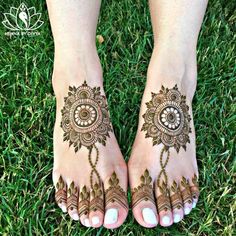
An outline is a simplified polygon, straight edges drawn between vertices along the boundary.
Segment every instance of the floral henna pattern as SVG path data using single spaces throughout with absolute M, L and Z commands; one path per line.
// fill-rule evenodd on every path
M 56 185 L 56 189 L 55 198 L 57 203 L 59 204 L 66 203 L 67 199 L 66 201 L 66 186 L 62 177 L 63 176 L 60 176 Z
M 158 145 L 162 143 L 163 147 L 160 154 L 160 165 L 161 169 L 157 179 L 157 186 L 162 194 L 157 200 L 160 206 L 159 208 L 167 210 L 169 209 L 169 204 L 166 200 L 168 196 L 169 192 L 168 187 L 168 176 L 166 172 L 166 167 L 168 163 L 170 157 L 170 153 L 169 149 L 174 148 L 178 153 L 181 147 L 186 151 L 186 146 L 190 141 L 189 135 L 191 132 L 190 124 L 191 118 L 189 112 L 189 108 L 186 102 L 186 96 L 182 95 L 179 91 L 177 85 L 170 89 L 162 86 L 158 94 L 152 93 L 152 100 L 146 103 L 147 109 L 146 113 L 143 115 L 144 121 L 141 131 L 145 131 L 146 133 L 145 138 L 152 138 L 153 145 Z M 174 203 L 174 207 L 180 207 L 179 193 L 175 192 L 175 194 L 171 197 Z M 170 191 L 174 191 L 176 187 L 175 184 L 171 187 Z M 186 194 L 186 200 L 189 201 L 189 200 Z M 163 180 L 161 185 L 161 179 Z
M 108 132 L 113 132 L 109 116 L 108 107 L 105 96 L 101 94 L 100 87 L 91 88 L 85 81 L 81 86 L 77 87 L 74 86 L 69 88 L 68 96 L 64 98 L 64 106 L 61 112 L 62 116 L 61 127 L 64 132 L 63 136 L 63 140 L 69 142 L 69 146 L 73 145 L 75 153 L 83 146 L 88 148 L 88 157 L 89 163 L 91 167 L 90 179 L 90 183 L 92 191 L 93 201 L 92 199 L 92 208 L 90 204 L 90 209 L 102 209 L 103 205 L 103 198 L 100 194 L 101 187 L 100 189 L 101 183 L 100 176 L 96 168 L 97 164 L 99 160 L 99 150 L 95 143 L 100 143 L 105 146 L 107 137 L 110 137 Z M 95 160 L 93 160 L 92 155 L 93 149 L 95 152 Z M 94 181 L 96 182 L 94 185 Z
M 90 211 L 99 211 L 103 213 L 104 211 L 104 202 L 103 191 L 102 187 L 99 183 L 95 183 L 90 194 L 91 194 L 90 209 Z
M 187 203 L 191 204 L 192 202 L 192 196 L 189 184 L 189 181 L 184 177 L 182 177 L 181 184 L 184 189 L 185 190 L 181 190 L 183 191 L 181 192 L 184 205 L 186 203 Z
M 83 186 L 79 196 L 80 200 L 78 204 L 79 212 L 79 216 L 81 217 L 83 215 L 88 215 L 89 211 L 89 200 L 90 194 L 86 186 Z
M 195 173 L 192 179 L 193 186 L 190 186 L 190 188 L 192 195 L 193 199 L 198 199 L 199 197 L 199 187 L 197 179 L 197 175 Z
M 71 211 L 73 211 L 75 208 L 77 211 L 77 201 L 78 193 L 78 189 L 79 188 L 75 187 L 75 185 L 73 181 L 70 185 L 70 186 L 67 192 L 67 209 Z
M 128 210 L 128 204 L 127 200 L 126 193 L 121 187 L 119 184 L 119 180 L 115 172 L 112 173 L 111 177 L 108 182 L 109 183 L 109 187 L 105 192 L 105 202 L 107 207 L 110 202 L 114 203 L 115 202 L 116 202 L 126 209 Z
M 141 184 L 136 188 L 135 188 L 131 191 L 132 193 L 132 206 L 133 208 L 137 205 L 142 201 L 151 201 L 154 205 L 155 203 L 155 201 L 153 193 L 152 179 L 150 175 L 148 170 L 146 169 L 144 173 L 140 178 Z

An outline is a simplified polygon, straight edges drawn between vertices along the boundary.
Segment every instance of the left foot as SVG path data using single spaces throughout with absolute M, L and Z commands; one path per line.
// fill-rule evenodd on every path
M 195 150 L 195 133 L 192 115 L 192 99 L 195 91 L 196 83 L 196 65 L 189 60 L 187 63 L 181 63 L 181 60 L 172 61 L 167 57 L 161 56 L 154 53 L 149 66 L 147 82 L 143 97 L 141 106 L 138 130 L 132 151 L 131 157 L 128 164 L 130 185 L 132 193 L 132 201 L 133 213 L 135 218 L 139 224 L 145 227 L 154 227 L 158 224 L 165 226 L 169 226 L 182 220 L 196 205 L 199 194 L 197 183 L 198 173 Z

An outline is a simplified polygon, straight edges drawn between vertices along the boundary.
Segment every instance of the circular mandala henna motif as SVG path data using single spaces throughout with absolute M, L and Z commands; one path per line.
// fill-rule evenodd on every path
M 84 81 L 83 85 L 77 88 L 75 87 L 69 87 L 68 97 L 65 98 L 65 105 L 62 110 L 62 119 L 61 126 L 64 132 L 64 140 L 70 141 L 70 145 L 74 145 L 76 152 L 82 145 L 90 148 L 98 141 L 105 145 L 106 137 L 110 136 L 109 135 L 109 131 L 113 131 L 112 130 L 108 113 L 108 107 L 106 101 L 105 96 L 101 95 L 100 88 L 91 88 Z
M 146 112 L 143 116 L 144 122 L 142 130 L 147 132 L 145 137 L 151 137 L 153 140 L 153 145 L 161 143 L 168 149 L 170 147 L 174 147 L 178 152 L 181 146 L 186 150 L 186 143 L 189 142 L 189 134 L 191 131 L 189 123 L 191 119 L 188 110 L 190 109 L 186 104 L 186 100 L 185 96 L 182 96 L 177 87 L 176 84 L 171 90 L 162 86 L 161 90 L 158 94 L 152 93 L 152 100 L 146 104 L 148 108 Z

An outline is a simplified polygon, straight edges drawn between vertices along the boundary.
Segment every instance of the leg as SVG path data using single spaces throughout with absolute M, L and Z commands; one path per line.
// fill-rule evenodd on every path
M 104 94 L 102 72 L 100 61 L 97 53 L 95 41 L 96 29 L 100 6 L 100 0 L 62 0 L 59 2 L 55 0 L 47 0 L 49 14 L 55 45 L 55 52 L 53 78 L 53 88 L 56 96 L 57 104 L 56 120 L 54 130 L 54 156 L 53 181 L 56 188 L 56 200 L 59 206 L 63 211 L 68 213 L 73 220 L 80 220 L 82 224 L 88 227 L 98 227 L 102 225 L 108 228 L 118 228 L 124 221 L 128 212 L 128 208 L 126 195 L 127 187 L 127 170 L 126 165 L 113 132 L 109 116 L 106 98 Z
M 133 214 L 137 221 L 145 227 L 153 227 L 159 224 L 163 226 L 168 226 L 183 219 L 184 214 L 187 215 L 196 205 L 199 193 L 197 183 L 198 171 L 196 159 L 194 124 L 192 118 L 192 107 L 191 105 L 196 86 L 197 71 L 196 62 L 196 48 L 197 40 L 207 3 L 207 0 L 192 1 L 184 0 L 175 1 L 155 0 L 149 0 L 154 37 L 154 49 L 148 69 L 146 85 L 142 100 L 138 130 L 132 151 L 128 166 L 130 183 L 132 191 Z

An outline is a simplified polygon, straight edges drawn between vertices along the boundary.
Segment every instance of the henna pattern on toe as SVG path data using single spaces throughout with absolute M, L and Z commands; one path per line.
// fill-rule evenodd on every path
M 56 185 L 56 188 L 55 199 L 58 205 L 59 204 L 65 203 L 65 205 L 67 200 L 66 198 L 67 192 L 66 194 L 65 186 L 66 186 L 64 181 L 62 177 L 63 176 L 60 176 Z
M 77 211 L 78 195 L 78 189 L 79 188 L 75 187 L 74 181 L 73 180 L 72 183 L 71 183 L 69 188 L 67 192 L 67 210 L 73 211 L 75 208 Z
M 89 213 L 89 200 L 90 194 L 86 187 L 87 186 L 83 186 L 79 196 L 80 198 L 80 200 L 78 204 L 79 212 L 79 216 L 81 217 L 83 215 L 88 215 Z
M 116 202 L 122 206 L 124 208 L 128 210 L 128 203 L 126 195 L 126 193 L 121 187 L 119 184 L 119 180 L 115 172 L 114 171 L 110 178 L 108 182 L 109 183 L 109 187 L 105 192 L 105 199 L 106 207 L 111 201 L 112 203 Z
M 98 189 L 95 189 L 95 187 L 101 189 L 101 181 L 100 176 L 96 168 L 99 158 L 99 151 L 96 145 L 97 142 L 105 146 L 107 137 L 110 137 L 108 132 L 113 132 L 109 116 L 108 107 L 105 96 L 101 94 L 100 87 L 89 87 L 85 81 L 82 85 L 76 88 L 75 86 L 69 88 L 68 96 L 64 98 L 64 106 L 61 111 L 62 115 L 61 127 L 64 131 L 63 140 L 69 142 L 69 146 L 73 145 L 75 153 L 83 146 L 88 148 L 88 159 L 91 167 L 90 180 L 90 184 L 92 191 L 92 195 L 96 196 L 94 202 L 99 203 L 97 209 L 100 209 L 103 204 L 99 204 L 104 198 L 97 194 Z M 95 160 L 92 159 L 92 151 L 95 150 Z M 94 178 L 97 181 L 94 185 Z
M 132 208 L 133 208 L 137 205 L 142 201 L 151 201 L 155 206 L 155 201 L 153 193 L 152 179 L 150 175 L 148 170 L 146 169 L 143 175 L 140 177 L 141 183 L 138 187 L 134 188 L 131 192 L 132 192 Z
M 199 187 L 197 179 L 197 175 L 195 173 L 192 179 L 193 186 L 190 186 L 190 188 L 192 195 L 193 199 L 198 199 L 199 197 Z
M 90 194 L 91 194 L 90 208 L 90 212 L 93 211 L 101 211 L 99 212 L 104 213 L 104 205 L 103 190 L 101 185 L 98 184 L 100 183 L 95 183 Z
M 161 195 L 157 198 L 157 202 L 158 212 L 160 212 L 164 210 L 165 211 L 169 211 L 167 210 L 171 211 L 170 196 L 169 190 L 167 186 L 167 183 L 163 181 L 162 184 L 161 184 L 157 186 L 159 189 L 161 193 Z
M 175 209 L 179 209 L 183 208 L 183 204 L 181 194 L 179 187 L 175 181 L 173 181 L 173 183 L 170 189 L 170 193 L 171 197 L 170 197 L 173 211 Z
M 181 184 L 184 188 L 184 191 L 183 189 L 181 193 L 182 195 L 184 205 L 186 203 L 187 203 L 191 204 L 192 202 L 192 197 L 190 188 L 189 183 L 189 181 L 184 177 L 182 177 Z
M 146 103 L 147 109 L 146 113 L 143 115 L 144 121 L 141 131 L 146 131 L 145 138 L 152 138 L 153 146 L 156 145 L 163 144 L 160 156 L 160 162 L 161 170 L 158 176 L 157 181 L 157 186 L 165 192 L 160 182 L 162 178 L 166 186 L 168 185 L 168 178 L 167 174 L 165 170 L 168 163 L 170 157 L 170 153 L 169 149 L 174 148 L 178 153 L 181 147 L 186 151 L 186 144 L 190 143 L 189 134 L 191 131 L 190 124 L 191 118 L 189 112 L 189 108 L 186 102 L 186 96 L 183 96 L 179 91 L 176 84 L 172 89 L 166 88 L 162 86 L 158 94 L 152 93 L 152 100 Z M 164 199 L 167 196 L 159 196 Z M 167 208 L 163 202 L 163 207 Z

